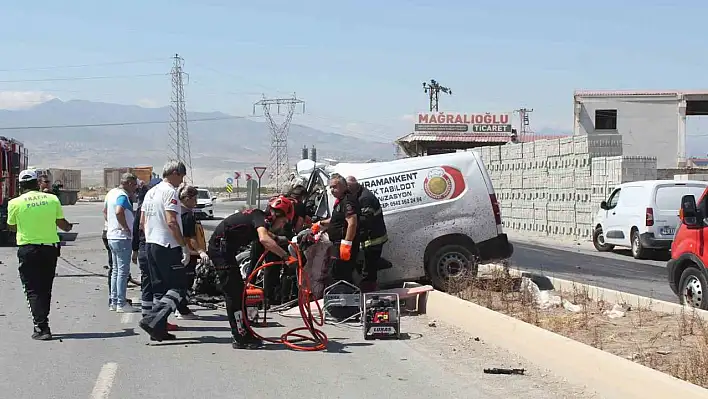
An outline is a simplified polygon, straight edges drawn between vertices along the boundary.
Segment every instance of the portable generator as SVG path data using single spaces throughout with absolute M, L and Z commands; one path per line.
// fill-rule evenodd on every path
M 356 319 L 361 313 L 361 294 L 360 289 L 356 286 L 343 280 L 341 280 L 325 288 L 323 302 L 326 315 L 338 321 L 346 321 Z
M 390 293 L 381 292 L 377 293 L 364 293 L 364 301 L 362 321 L 365 340 L 380 339 L 400 339 L 400 308 L 399 295 L 395 293 Z
M 258 309 L 265 301 L 265 297 L 264 290 L 260 288 L 250 284 L 246 288 L 246 307 L 248 320 L 253 323 L 258 322 L 259 317 L 259 313 Z M 265 309 L 264 310 L 263 325 L 267 322 L 266 318 Z

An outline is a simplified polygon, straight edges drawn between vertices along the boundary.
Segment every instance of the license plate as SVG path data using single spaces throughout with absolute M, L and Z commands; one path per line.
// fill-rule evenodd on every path
M 665 227 L 661 229 L 661 234 L 664 235 L 674 235 L 675 233 L 675 228 L 669 227 Z

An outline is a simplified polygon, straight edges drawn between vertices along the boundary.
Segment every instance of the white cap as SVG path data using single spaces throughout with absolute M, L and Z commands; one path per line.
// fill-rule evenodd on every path
M 37 174 L 35 170 L 23 170 L 19 175 L 19 181 L 22 182 L 28 182 L 33 180 L 37 180 Z

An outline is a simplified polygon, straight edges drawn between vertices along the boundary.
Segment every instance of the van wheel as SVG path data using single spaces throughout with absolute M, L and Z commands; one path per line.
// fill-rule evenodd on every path
M 636 229 L 632 231 L 631 238 L 631 250 L 632 254 L 635 259 L 645 259 L 646 257 L 647 250 L 642 246 L 639 233 Z
M 592 238 L 593 244 L 597 251 L 602 252 L 610 252 L 614 249 L 614 245 L 605 243 L 605 239 L 603 231 L 601 227 L 598 227 L 594 230 Z
M 696 267 L 688 267 L 683 272 L 680 278 L 679 283 L 680 290 L 679 293 L 679 299 L 682 305 L 686 305 L 704 310 L 708 310 L 708 297 L 704 291 L 708 286 L 708 282 L 703 272 Z
M 438 290 L 447 291 L 451 281 L 458 281 L 467 278 L 477 276 L 478 268 L 478 259 L 472 251 L 464 246 L 456 244 L 451 244 L 442 246 L 431 256 L 427 268 L 433 287 Z

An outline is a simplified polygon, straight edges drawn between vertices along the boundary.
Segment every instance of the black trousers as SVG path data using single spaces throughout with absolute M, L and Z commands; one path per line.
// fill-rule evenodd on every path
M 192 287 L 194 283 L 196 266 L 199 258 L 196 256 L 192 256 L 189 264 L 185 267 L 186 288 L 185 295 L 182 299 L 178 305 L 177 309 L 180 314 L 184 315 L 192 313 L 188 306 L 189 302 L 189 297 L 192 291 Z
M 241 272 L 235 260 L 236 255 L 239 253 L 240 246 L 226 241 L 222 242 L 215 242 L 209 241 L 207 252 L 216 270 L 217 276 L 217 288 L 224 294 L 227 315 L 231 331 L 233 337 L 239 339 L 248 335 L 240 321 L 245 316 L 242 314 L 243 306 L 243 297 L 245 286 Z
M 102 240 L 108 256 L 108 268 L 109 266 L 108 275 L 108 290 L 110 293 L 111 285 L 111 279 L 112 269 L 113 263 L 112 252 L 108 244 L 107 234 L 108 233 L 104 230 L 102 234 Z
M 141 310 L 143 317 L 149 314 L 154 304 L 152 284 L 151 282 L 147 252 L 147 244 L 141 241 L 139 244 L 138 257 L 138 262 L 141 275 Z
M 49 328 L 49 321 L 48 317 L 50 312 L 53 283 L 56 271 L 59 250 L 58 246 L 48 245 L 23 245 L 18 248 L 17 253 L 19 264 L 19 272 L 20 278 L 32 315 L 33 322 L 36 329 L 44 330 Z
M 363 249 L 364 255 L 364 263 L 362 269 L 362 281 L 365 282 L 372 282 L 372 283 L 377 281 L 377 276 L 381 259 L 383 244 L 366 247 Z
M 171 248 L 147 242 L 146 246 L 151 285 L 153 292 L 153 300 L 156 301 L 149 313 L 143 317 L 143 321 L 156 331 L 166 332 L 168 316 L 176 310 L 179 303 L 186 294 L 186 267 L 181 263 L 182 257 L 182 250 L 179 246 Z

